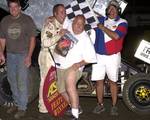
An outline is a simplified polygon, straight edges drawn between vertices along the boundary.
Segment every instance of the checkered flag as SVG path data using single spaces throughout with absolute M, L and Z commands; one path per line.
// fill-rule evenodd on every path
M 87 31 L 91 29 L 96 27 L 98 22 L 97 17 L 96 18 L 95 14 L 89 4 L 87 0 L 74 0 L 72 3 L 67 6 L 66 7 L 66 11 L 68 18 L 72 20 L 75 16 L 80 15 L 78 14 L 84 15 L 84 16 L 86 19 L 86 23 L 85 30 Z

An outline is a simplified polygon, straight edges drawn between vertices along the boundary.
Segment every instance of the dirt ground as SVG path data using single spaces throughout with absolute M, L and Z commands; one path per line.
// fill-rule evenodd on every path
M 122 100 L 122 98 L 119 98 L 117 106 L 118 106 L 119 111 L 119 115 L 116 117 L 111 116 L 109 113 L 110 112 L 111 100 L 110 98 L 105 98 L 104 100 L 104 104 L 106 108 L 106 111 L 98 115 L 97 114 L 93 114 L 92 111 L 96 104 L 96 98 L 94 97 L 80 97 L 80 103 L 83 110 L 83 114 L 80 115 L 80 119 L 78 120 L 150 120 L 150 114 L 148 115 L 139 115 L 135 113 L 134 113 L 127 108 L 124 104 Z M 38 100 L 36 99 L 35 101 L 30 104 L 29 104 L 27 112 L 25 117 L 21 118 L 21 120 L 69 120 L 71 119 L 67 116 L 65 116 L 58 118 L 56 118 L 48 114 L 41 114 L 38 112 L 37 103 L 38 105 Z M 0 108 L 0 120 L 15 120 L 13 116 L 13 114 L 7 114 L 6 112 L 7 108 L 2 106 Z

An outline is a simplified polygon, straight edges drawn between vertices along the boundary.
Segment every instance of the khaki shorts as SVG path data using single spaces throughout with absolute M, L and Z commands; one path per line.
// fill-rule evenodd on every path
M 57 87 L 59 92 L 61 93 L 66 92 L 66 86 L 65 83 L 66 85 L 66 80 L 69 70 L 70 69 L 61 69 L 57 68 Z M 79 70 L 77 71 L 76 72 L 76 82 L 78 82 L 78 81 L 81 77 L 82 76 L 82 72 Z

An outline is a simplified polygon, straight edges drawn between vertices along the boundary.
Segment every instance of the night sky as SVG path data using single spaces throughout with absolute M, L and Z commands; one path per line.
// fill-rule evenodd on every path
M 126 1 L 130 4 L 133 5 L 134 4 L 138 6 L 146 6 L 144 5 L 149 6 L 150 4 L 148 4 L 148 0 L 124 0 Z
M 150 2 L 149 4 L 148 0 L 124 0 L 129 3 L 128 4 L 124 12 L 124 14 L 149 14 L 150 16 Z

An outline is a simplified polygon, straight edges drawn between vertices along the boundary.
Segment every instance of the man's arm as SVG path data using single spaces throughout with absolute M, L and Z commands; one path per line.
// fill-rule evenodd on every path
M 5 62 L 4 52 L 5 46 L 5 39 L 0 38 L 0 65 L 4 64 Z
M 31 64 L 31 59 L 35 46 L 36 41 L 35 43 L 35 37 L 31 37 L 30 40 L 28 53 L 25 59 L 25 64 L 28 68 Z
M 77 63 L 75 63 L 70 67 L 76 71 L 77 70 L 81 67 L 82 67 L 88 64 L 88 63 L 83 60 Z
M 119 39 L 119 35 L 115 32 L 109 29 L 102 24 L 99 23 L 98 26 L 99 30 L 100 29 L 107 34 L 110 38 L 115 39 Z
M 54 34 L 50 39 L 48 42 L 50 42 L 46 45 L 52 46 L 56 44 L 60 39 L 61 37 L 65 35 L 66 32 L 67 34 L 68 30 L 66 29 L 62 29 L 64 28 L 60 29 L 61 30 L 57 32 L 59 33 Z
M 36 41 L 35 42 L 35 37 L 31 37 L 30 42 L 29 48 L 28 55 L 29 56 L 31 57 L 34 50 Z
M 63 28 L 59 28 L 59 30 L 56 30 L 55 25 L 56 27 L 55 23 L 56 25 L 55 18 L 52 16 L 51 16 L 46 19 L 41 32 L 41 40 L 44 47 L 49 47 L 55 45 L 59 40 L 63 35 L 64 37 L 64 34 L 68 32 L 67 29 Z
M 5 62 L 5 56 L 4 58 L 3 52 L 0 51 L 0 65 L 3 65 Z
M 49 47 L 55 44 L 56 44 L 56 43 L 61 37 L 61 35 L 60 37 L 58 32 L 57 34 L 55 29 L 53 28 L 55 28 L 54 25 L 55 27 L 54 23 L 55 25 L 54 19 L 55 21 L 54 17 L 51 16 L 51 17 L 46 20 L 45 21 L 45 22 L 41 31 L 41 41 L 43 46 L 45 47 Z
M 6 40 L 4 38 L 0 38 L 0 42 L 2 50 L 2 52 L 4 52 L 6 44 Z

